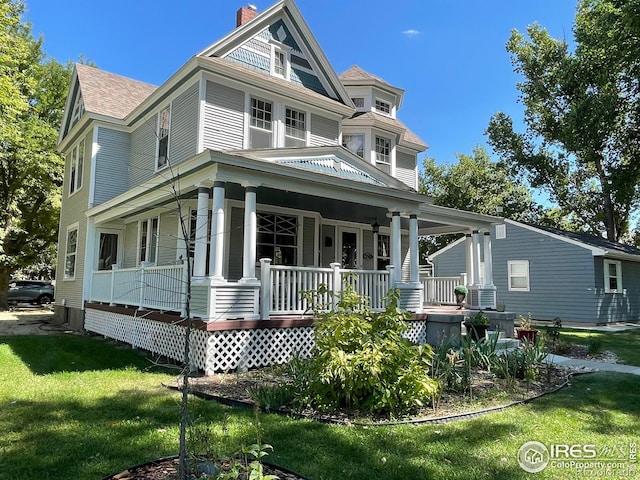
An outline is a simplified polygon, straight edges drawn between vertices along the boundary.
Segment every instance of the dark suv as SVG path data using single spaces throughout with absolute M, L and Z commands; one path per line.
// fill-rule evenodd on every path
M 52 302 L 54 298 L 54 287 L 50 281 L 26 280 L 12 280 L 9 285 L 8 296 L 8 301 L 10 304 L 25 303 L 30 303 L 47 304 Z

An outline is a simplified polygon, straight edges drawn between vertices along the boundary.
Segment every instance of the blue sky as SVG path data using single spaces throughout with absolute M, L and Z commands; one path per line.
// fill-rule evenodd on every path
M 398 117 L 430 146 L 426 154 L 441 163 L 455 162 L 455 153 L 470 154 L 476 145 L 486 143 L 484 131 L 492 114 L 501 110 L 513 116 L 516 123 L 522 116 L 522 108 L 517 102 L 516 77 L 504 46 L 513 27 L 524 33 L 527 25 L 537 21 L 555 37 L 570 39 L 577 0 L 377 0 L 361 1 L 339 0 L 296 0 L 297 5 L 338 74 L 355 64 L 407 92 Z M 111 0 L 107 2 L 80 0 L 25 0 L 28 11 L 26 17 L 33 25 L 34 35 L 43 35 L 45 52 L 60 61 L 77 60 L 81 55 L 108 71 L 158 85 L 162 83 L 192 56 L 235 28 L 235 12 L 247 3 L 225 0 Z M 250 0 L 261 12 L 272 5 L 274 1 Z

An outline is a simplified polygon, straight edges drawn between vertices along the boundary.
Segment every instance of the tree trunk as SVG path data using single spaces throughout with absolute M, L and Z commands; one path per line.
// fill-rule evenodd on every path
M 609 179 L 604 170 L 601 157 L 597 156 L 595 163 L 596 170 L 600 179 L 602 190 L 604 203 L 603 207 L 604 211 L 606 232 L 608 240 L 614 242 L 618 241 L 619 232 L 617 231 L 616 226 L 615 211 L 611 197 L 611 191 L 609 183 Z
M 7 296 L 8 292 L 8 288 L 12 274 L 12 270 L 9 266 L 5 265 L 0 265 L 0 311 L 8 310 L 8 298 Z

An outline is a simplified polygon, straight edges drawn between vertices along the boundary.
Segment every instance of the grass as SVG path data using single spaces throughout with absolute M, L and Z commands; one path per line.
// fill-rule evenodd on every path
M 178 395 L 162 387 L 161 382 L 173 380 L 173 376 L 165 371 L 148 371 L 149 363 L 141 353 L 116 347 L 113 343 L 87 336 L 0 337 L 0 480 L 49 479 L 95 479 L 144 461 L 177 452 Z M 471 420 L 441 425 L 410 425 L 374 428 L 335 426 L 271 415 L 261 415 L 260 420 L 264 440 L 275 447 L 268 459 L 314 480 L 379 479 L 523 479 L 531 477 L 517 465 L 516 455 L 520 446 L 527 441 L 538 440 L 546 443 L 595 444 L 601 453 L 636 442 L 640 424 L 640 377 L 606 373 L 576 377 L 569 388 L 531 403 Z M 256 440 L 253 412 L 221 406 L 194 398 L 190 403 L 192 417 L 213 426 L 212 442 L 223 441 L 229 446 Z M 548 468 L 536 476 L 543 479 L 583 478 L 573 471 Z
M 602 351 L 608 350 L 614 353 L 618 356 L 620 363 L 631 365 L 640 366 L 640 329 L 633 329 L 617 332 L 606 332 L 566 328 L 562 327 L 560 338 L 565 341 L 574 344 L 579 344 L 588 346 L 591 342 L 597 342 L 600 346 Z

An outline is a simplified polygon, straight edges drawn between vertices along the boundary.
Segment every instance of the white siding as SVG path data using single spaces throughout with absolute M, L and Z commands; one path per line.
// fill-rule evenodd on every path
M 400 181 L 417 190 L 416 179 L 417 181 L 416 169 L 417 163 L 417 159 L 416 155 L 412 155 L 404 152 L 397 152 L 396 157 L 396 176 Z
M 96 155 L 95 176 L 94 205 L 100 204 L 126 191 L 128 187 L 128 173 L 129 155 L 131 146 L 130 141 L 130 136 L 128 133 L 115 130 L 104 127 L 98 127 L 98 143 L 99 147 Z
M 207 81 L 206 92 L 205 117 L 203 144 L 204 148 L 222 149 L 243 149 L 244 121 L 244 92 Z
M 131 135 L 130 161 L 129 174 L 129 189 L 137 186 L 152 178 L 155 174 L 156 150 L 156 121 L 157 116 L 153 115 L 138 127 Z
M 174 100 L 172 104 L 170 129 L 169 152 L 169 161 L 174 165 L 196 154 L 197 148 L 198 114 L 198 106 L 199 84 L 196 83 Z

